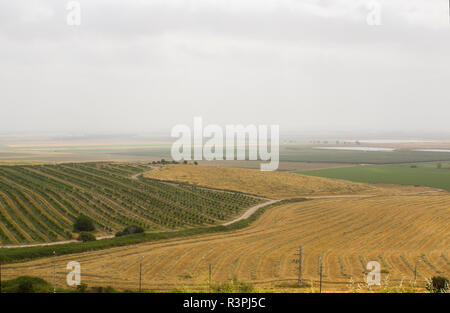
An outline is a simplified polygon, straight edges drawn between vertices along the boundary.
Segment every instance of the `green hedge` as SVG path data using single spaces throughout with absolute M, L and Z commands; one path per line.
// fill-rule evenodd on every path
M 129 245 L 145 242 L 166 239 L 196 235 L 211 233 L 231 231 L 241 229 L 248 226 L 267 210 L 276 206 L 287 203 L 306 201 L 307 199 L 302 198 L 285 200 L 263 207 L 258 210 L 248 218 L 226 226 L 221 225 L 217 226 L 197 228 L 188 229 L 170 232 L 148 233 L 136 234 L 89 242 L 81 243 L 73 243 L 49 246 L 43 246 L 20 248 L 4 248 L 0 249 L 0 262 L 5 263 L 10 263 L 35 259 L 39 258 L 52 256 L 54 251 L 58 255 L 63 255 L 103 249 Z

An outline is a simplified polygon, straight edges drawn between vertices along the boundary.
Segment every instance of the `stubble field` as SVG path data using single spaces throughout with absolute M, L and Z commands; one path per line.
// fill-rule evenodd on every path
M 3 274 L 5 279 L 21 275 L 36 275 L 52 281 L 54 264 L 56 264 L 57 285 L 63 287 L 67 273 L 66 264 L 70 261 L 78 261 L 82 266 L 82 281 L 90 286 L 112 286 L 119 289 L 138 289 L 139 265 L 142 261 L 142 285 L 145 290 L 165 290 L 206 291 L 208 287 L 208 267 L 212 265 L 212 279 L 214 283 L 225 282 L 233 278 L 252 283 L 261 291 L 309 292 L 317 290 L 319 277 L 319 256 L 323 263 L 323 291 L 356 291 L 367 286 L 364 281 L 367 261 L 377 261 L 381 264 L 383 284 L 380 288 L 390 292 L 394 288 L 410 288 L 414 279 L 414 269 L 417 264 L 417 290 L 422 290 L 426 279 L 437 274 L 445 276 L 449 274 L 450 221 L 450 194 L 441 192 L 424 195 L 377 195 L 368 197 L 319 199 L 281 205 L 270 209 L 248 228 L 230 233 L 203 235 L 185 239 L 176 239 L 105 250 L 37 260 L 25 263 L 11 264 L 4 267 Z M 308 288 L 295 288 L 298 264 L 294 262 L 299 244 L 303 244 L 303 276 Z

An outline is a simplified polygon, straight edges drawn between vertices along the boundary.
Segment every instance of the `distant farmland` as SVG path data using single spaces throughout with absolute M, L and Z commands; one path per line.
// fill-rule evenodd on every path
M 388 166 L 360 166 L 340 168 L 335 168 L 298 172 L 301 174 L 321 177 L 341 179 L 357 182 L 388 184 L 415 185 L 425 186 L 442 189 L 450 191 L 450 168 L 436 168 L 436 164 L 420 164 L 418 165 Z M 449 166 L 445 164 L 441 166 Z
M 382 164 L 390 164 L 422 162 L 445 161 L 450 161 L 450 153 L 431 152 L 419 151 L 414 151 L 406 149 L 398 150 L 390 152 L 380 151 L 375 152 L 355 151 L 322 150 L 314 149 L 315 145 L 294 145 L 290 146 L 280 146 L 280 159 L 283 163 L 287 161 L 294 162 L 313 162 L 336 163 Z M 352 147 L 342 145 L 338 147 Z M 322 147 L 329 147 L 328 144 Z
M 64 144 L 40 143 L 25 145 L 11 143 L 10 146 L 0 146 L 0 162 L 26 161 L 59 162 L 114 161 L 130 162 L 155 161 L 162 158 L 171 159 L 170 148 L 172 142 L 158 142 L 147 144 L 88 144 L 84 143 L 74 144 L 69 141 Z M 428 151 L 413 151 L 415 147 L 389 146 L 396 148 L 396 151 L 390 152 L 381 151 L 377 152 L 351 151 L 324 150 L 314 149 L 316 147 L 330 147 L 335 145 L 327 144 L 303 144 L 280 145 L 280 162 L 306 162 L 352 164 L 383 164 L 444 161 L 450 161 L 450 153 L 444 153 Z M 357 147 L 359 146 L 341 144 L 337 147 Z M 416 148 L 424 148 L 419 144 Z M 443 147 L 449 147 L 446 142 Z
M 262 201 L 263 200 L 238 193 L 217 192 L 180 184 L 170 184 L 138 177 L 139 173 L 150 170 L 148 166 L 112 163 L 73 163 L 54 165 L 34 165 L 0 166 L 0 244 L 8 244 L 29 243 L 58 241 L 72 238 L 73 221 L 81 214 L 89 216 L 95 223 L 100 234 L 114 233 L 129 225 L 138 225 L 149 231 L 156 231 L 186 228 L 204 225 L 214 225 L 237 216 L 241 211 Z

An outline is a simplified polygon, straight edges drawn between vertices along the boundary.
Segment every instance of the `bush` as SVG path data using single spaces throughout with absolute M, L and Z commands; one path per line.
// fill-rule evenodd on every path
M 114 236 L 118 237 L 126 235 L 142 233 L 144 232 L 144 229 L 142 227 L 138 226 L 127 226 L 123 231 L 116 233 L 116 235 Z
M 212 292 L 221 293 L 249 293 L 256 292 L 255 287 L 250 283 L 239 281 L 236 278 L 231 281 L 222 283 L 223 284 L 217 285 L 213 285 L 211 286 L 211 290 Z
M 9 293 L 45 293 L 52 292 L 52 288 L 50 284 L 44 280 L 38 277 L 26 276 L 21 276 L 11 280 L 7 280 L 2 282 L 2 292 Z
M 81 232 L 77 240 L 79 241 L 86 242 L 91 241 L 95 241 L 96 239 L 96 238 L 92 233 L 86 232 Z
M 92 287 L 91 290 L 94 293 L 116 293 L 117 291 L 111 287 L 110 286 L 104 287 L 100 286 L 98 287 Z
M 449 280 L 445 277 L 439 276 L 435 276 L 430 279 L 427 284 L 426 289 L 431 292 L 434 293 L 444 293 L 448 291 L 449 289 Z
M 94 231 L 95 229 L 94 223 L 93 222 L 89 217 L 82 215 L 78 217 L 74 224 L 74 230 L 75 232 L 90 231 Z
M 82 283 L 76 287 L 76 291 L 80 293 L 85 293 L 89 290 L 87 290 L 88 288 L 87 284 Z

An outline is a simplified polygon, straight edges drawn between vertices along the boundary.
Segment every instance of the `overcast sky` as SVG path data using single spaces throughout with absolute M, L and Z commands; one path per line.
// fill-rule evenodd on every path
M 202 116 L 205 124 L 279 124 L 281 130 L 424 131 L 450 132 L 450 30 L 448 0 L 380 0 L 382 26 L 368 26 L 369 1 L 359 0 L 104 0 L 81 0 L 81 26 L 67 26 L 66 0 L 0 0 L 0 132 L 36 131 L 99 132 L 144 132 L 157 129 L 169 131 L 176 124 L 191 124 L 194 116 Z

